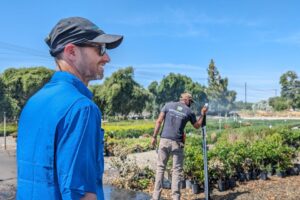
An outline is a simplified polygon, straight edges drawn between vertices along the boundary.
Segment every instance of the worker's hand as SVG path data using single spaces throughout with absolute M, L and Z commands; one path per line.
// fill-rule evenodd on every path
M 156 137 L 152 137 L 151 143 L 152 147 L 154 147 L 155 149 L 157 142 L 157 138 Z
M 201 109 L 201 114 L 202 116 L 206 114 L 208 110 L 208 108 L 209 107 L 205 106 Z

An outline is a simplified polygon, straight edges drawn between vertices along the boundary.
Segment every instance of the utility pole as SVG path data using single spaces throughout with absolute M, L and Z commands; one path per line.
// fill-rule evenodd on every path
M 247 83 L 245 81 L 245 105 L 247 102 Z
M 275 97 L 277 97 L 277 89 L 275 89 Z
M 6 112 L 4 112 L 4 127 L 3 125 L 4 129 L 4 148 L 6 151 Z

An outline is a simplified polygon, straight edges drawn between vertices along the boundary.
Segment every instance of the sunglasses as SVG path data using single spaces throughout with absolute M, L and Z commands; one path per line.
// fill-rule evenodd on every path
M 104 43 L 105 44 L 90 43 L 83 43 L 79 44 L 76 44 L 77 46 L 82 47 L 95 47 L 97 50 L 97 52 L 99 56 L 103 56 L 106 52 L 106 44 Z

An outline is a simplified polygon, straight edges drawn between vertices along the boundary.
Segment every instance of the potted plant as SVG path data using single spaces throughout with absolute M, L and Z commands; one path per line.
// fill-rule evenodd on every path
M 252 179 L 252 173 L 251 169 L 252 165 L 252 159 L 248 158 L 246 158 L 242 164 L 242 167 L 245 174 L 246 180 L 248 181 Z
M 192 188 L 192 184 L 196 181 L 194 180 L 200 180 L 204 179 L 203 171 L 203 160 L 201 152 L 201 149 L 196 146 L 188 145 L 185 149 L 185 160 L 183 168 L 184 174 L 184 175 L 186 178 L 186 188 Z
M 236 180 L 234 175 L 236 174 L 235 169 L 234 167 L 226 165 L 226 180 L 225 189 L 230 188 L 234 188 L 236 185 Z
M 192 180 L 188 179 L 185 180 L 186 184 L 186 188 L 188 189 L 191 189 L 192 187 Z
M 263 163 L 259 168 L 260 168 L 260 175 L 259 176 L 261 180 L 267 180 L 268 178 L 268 174 L 267 165 L 266 167 Z
M 299 175 L 300 171 L 300 164 L 294 164 L 293 168 L 295 175 Z M 296 166 L 299 165 L 299 167 Z
M 185 180 L 181 180 L 180 183 L 180 189 L 185 189 L 186 187 L 186 180 L 184 179 Z
M 201 192 L 201 188 L 200 185 L 196 179 L 192 184 L 192 193 L 195 194 L 199 194 Z
M 279 177 L 284 178 L 286 175 L 286 168 L 282 162 L 278 162 L 276 166 L 276 175 Z
M 217 182 L 219 191 L 224 191 L 226 190 L 225 173 L 225 169 L 224 164 L 221 160 L 217 158 L 214 158 L 209 161 L 209 167 L 212 172 L 213 178 L 217 179 Z
M 273 175 L 274 175 L 275 170 L 271 163 L 266 166 L 267 176 L 269 177 Z

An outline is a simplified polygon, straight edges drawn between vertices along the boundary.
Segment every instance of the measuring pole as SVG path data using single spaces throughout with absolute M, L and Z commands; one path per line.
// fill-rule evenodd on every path
M 202 128 L 203 145 L 202 149 L 203 147 L 203 153 L 204 167 L 205 185 L 205 200 L 210 200 L 209 191 L 208 169 L 207 154 L 206 136 L 206 113 L 203 117 L 202 126 L 201 124 Z

